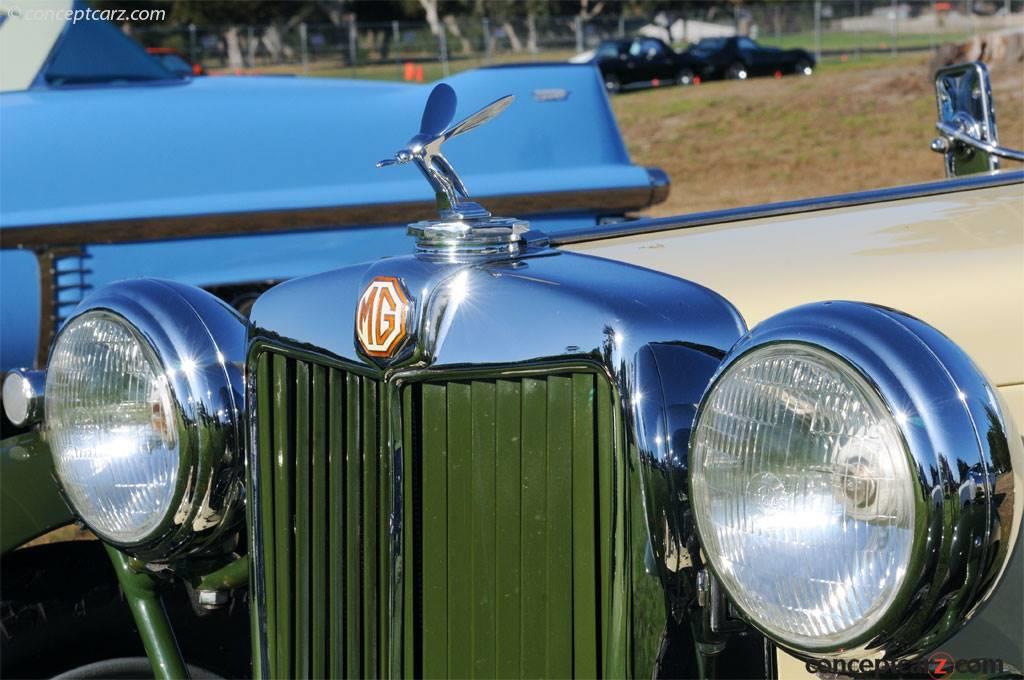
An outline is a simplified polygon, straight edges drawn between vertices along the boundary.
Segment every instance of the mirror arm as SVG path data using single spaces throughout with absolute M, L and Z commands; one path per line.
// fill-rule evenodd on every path
M 1017 161 L 1024 162 L 1024 152 L 993 144 L 977 139 L 959 128 L 948 123 L 940 121 L 936 123 L 936 128 L 942 136 L 932 142 L 931 147 L 935 152 L 945 153 L 948 149 L 951 141 L 957 141 L 985 152 L 999 157 Z

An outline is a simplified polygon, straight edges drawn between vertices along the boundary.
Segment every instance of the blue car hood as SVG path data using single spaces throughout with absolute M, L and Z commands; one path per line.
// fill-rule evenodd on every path
M 376 170 L 375 161 L 392 155 L 418 130 L 420 116 L 431 86 L 331 79 L 276 77 L 197 78 L 182 84 L 93 88 L 39 89 L 0 95 L 0 176 L 0 226 L 12 227 L 137 218 L 376 204 L 433 200 L 429 188 L 412 165 Z M 596 69 L 587 65 L 545 65 L 466 71 L 447 80 L 459 95 L 458 120 L 505 94 L 515 94 L 516 102 L 498 120 L 448 143 L 444 149 L 475 197 L 648 186 L 647 171 L 630 163 Z

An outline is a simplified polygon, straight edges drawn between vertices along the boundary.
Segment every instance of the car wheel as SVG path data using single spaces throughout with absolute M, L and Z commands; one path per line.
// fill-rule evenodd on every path
M 618 77 L 612 74 L 604 75 L 604 80 L 606 91 L 610 94 L 615 94 L 621 91 L 621 83 Z
M 678 73 L 676 79 L 677 83 L 682 86 L 687 86 L 694 83 L 695 74 L 690 68 L 683 68 Z
M 796 62 L 795 69 L 795 73 L 799 75 L 810 76 L 813 72 L 813 67 L 809 61 L 805 59 L 802 59 Z
M 746 66 L 740 62 L 736 62 L 729 67 L 726 72 L 726 78 L 734 80 L 744 80 L 748 78 L 748 72 Z

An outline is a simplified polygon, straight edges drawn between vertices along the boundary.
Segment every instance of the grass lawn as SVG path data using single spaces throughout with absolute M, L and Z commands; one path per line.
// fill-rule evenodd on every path
M 893 48 L 932 47 L 948 42 L 963 42 L 971 36 L 971 32 L 951 33 L 896 33 L 873 31 L 857 32 L 845 31 L 843 32 L 824 32 L 821 37 L 821 50 L 826 51 L 845 51 L 854 52 L 858 49 L 884 50 Z M 777 38 L 764 34 L 757 39 L 759 43 L 784 48 L 802 48 L 810 51 L 814 51 L 814 33 L 810 31 L 785 35 Z
M 895 57 L 879 56 L 842 63 L 826 62 L 811 78 L 755 79 L 737 82 L 716 82 L 685 88 L 661 88 L 620 95 L 611 102 L 634 163 L 663 167 L 672 179 L 673 187 L 668 201 L 649 211 L 654 215 L 666 215 L 817 196 L 939 179 L 944 176 L 941 157 L 927 148 L 935 133 L 936 112 L 933 89 L 928 72 L 928 53 Z M 991 66 L 1001 144 L 1024 149 L 1024 65 Z M 1021 165 L 1005 160 L 1004 168 L 1017 168 Z

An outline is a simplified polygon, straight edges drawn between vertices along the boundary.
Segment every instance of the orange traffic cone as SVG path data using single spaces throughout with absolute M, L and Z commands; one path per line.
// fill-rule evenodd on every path
M 404 81 L 411 81 L 414 79 L 415 71 L 414 64 L 411 62 L 404 62 Z
M 416 82 L 421 83 L 424 81 L 424 70 L 422 65 L 417 65 L 415 72 L 415 78 Z

